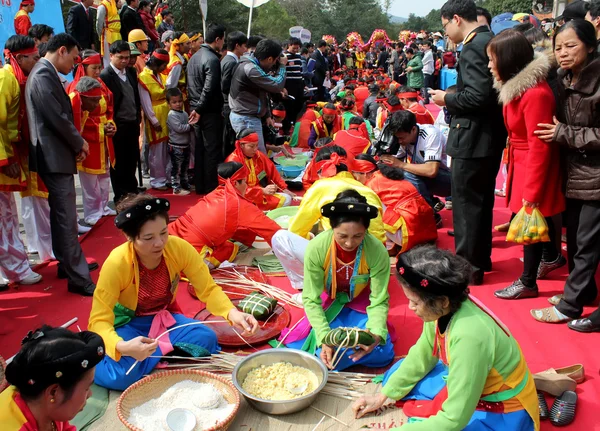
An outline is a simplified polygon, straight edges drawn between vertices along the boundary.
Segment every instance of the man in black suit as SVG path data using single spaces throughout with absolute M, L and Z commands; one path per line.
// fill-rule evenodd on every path
M 312 55 L 312 59 L 314 59 L 316 63 L 315 68 L 313 72 L 314 74 L 312 82 L 315 87 L 317 87 L 317 93 L 316 91 L 318 101 L 325 101 L 325 95 L 326 91 L 323 85 L 328 69 L 327 61 L 325 57 L 327 50 L 327 44 L 325 40 L 320 40 L 318 43 L 317 48 Z
M 429 91 L 435 104 L 445 106 L 452 117 L 447 145 L 447 154 L 452 157 L 452 198 L 456 253 L 469 261 L 473 268 L 473 284 L 477 285 L 483 283 L 483 273 L 491 270 L 492 217 L 493 213 L 495 180 L 499 169 L 502 151 L 505 146 L 507 134 L 503 120 L 502 109 L 498 102 L 488 64 L 486 45 L 493 36 L 488 27 L 478 25 L 476 5 L 473 0 L 448 0 L 441 9 L 441 18 L 445 32 L 455 44 L 464 43 L 458 67 L 457 92 L 451 95 L 439 90 Z
M 96 37 L 95 34 L 94 18 L 90 8 L 93 4 L 94 0 L 82 0 L 81 3 L 71 7 L 68 13 L 66 29 L 67 33 L 76 39 L 82 49 L 95 49 L 94 41 Z
M 144 33 L 148 34 L 141 17 L 137 11 L 139 4 L 139 0 L 127 0 L 127 5 L 122 8 L 120 12 L 121 28 L 121 32 L 122 40 L 127 41 L 128 39 L 129 32 L 134 29 L 140 29 L 144 31 Z
M 141 113 L 136 71 L 133 67 L 128 67 L 130 58 L 130 45 L 124 41 L 116 41 L 110 47 L 110 65 L 101 72 L 100 77 L 113 94 L 114 118 L 118 132 L 113 136 L 113 144 L 115 152 L 115 166 L 110 168 L 110 174 L 115 203 L 130 193 L 137 193 L 137 181 L 135 175 L 139 157 L 139 142 Z
M 76 40 L 65 32 L 51 38 L 46 47 L 47 53 L 33 68 L 28 77 L 25 92 L 27 115 L 29 120 L 30 142 L 30 152 L 29 161 L 31 170 L 39 173 L 49 192 L 50 221 L 53 251 L 59 263 L 58 274 L 59 278 L 68 278 L 68 291 L 86 296 L 93 295 L 95 286 L 90 277 L 90 269 L 97 269 L 97 264 L 88 265 L 78 240 L 77 229 L 76 195 L 73 175 L 77 173 L 76 163 L 85 159 L 89 152 L 89 146 L 75 127 L 71 102 L 63 87 L 58 73 L 69 74 L 72 70 L 79 52 Z

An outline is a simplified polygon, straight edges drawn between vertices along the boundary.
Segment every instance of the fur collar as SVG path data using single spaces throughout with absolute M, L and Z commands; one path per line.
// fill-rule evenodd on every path
M 521 96 L 529 89 L 534 87 L 540 82 L 547 78 L 551 65 L 548 51 L 534 53 L 534 59 L 522 70 L 516 75 L 505 83 L 500 82 L 494 79 L 494 88 L 499 92 L 498 99 L 504 105 Z

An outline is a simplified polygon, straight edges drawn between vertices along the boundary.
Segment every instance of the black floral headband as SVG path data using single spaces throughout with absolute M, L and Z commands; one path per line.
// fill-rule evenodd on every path
M 122 229 L 127 224 L 133 221 L 138 221 L 142 219 L 147 219 L 158 212 L 163 211 L 168 211 L 170 208 L 170 204 L 168 200 L 163 198 L 151 198 L 153 199 L 148 199 L 132 207 L 125 211 L 120 212 L 115 219 L 115 224 L 117 228 Z
M 342 215 L 355 215 L 371 219 L 377 218 L 378 212 L 377 207 L 367 204 L 362 203 L 338 201 L 334 201 L 325 205 L 321 209 L 321 214 L 326 217 L 330 218 Z
M 399 275 L 409 286 L 434 295 L 449 295 L 456 291 L 459 287 L 453 285 L 447 284 L 442 281 L 436 280 L 421 273 L 405 263 L 404 263 L 402 255 L 399 255 L 396 266 L 397 271 Z M 460 286 L 460 290 L 464 290 L 464 288 Z

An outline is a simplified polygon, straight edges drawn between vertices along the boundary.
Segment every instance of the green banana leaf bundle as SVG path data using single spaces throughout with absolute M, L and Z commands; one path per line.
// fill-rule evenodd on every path
M 277 305 L 277 301 L 275 299 L 267 297 L 257 292 L 253 292 L 239 302 L 238 307 L 243 312 L 253 315 L 258 320 L 266 320 L 274 311 Z
M 339 327 L 329 331 L 324 338 L 323 343 L 329 346 L 347 348 L 352 348 L 362 344 L 367 346 L 373 344 L 375 341 L 374 337 L 368 332 L 359 328 Z

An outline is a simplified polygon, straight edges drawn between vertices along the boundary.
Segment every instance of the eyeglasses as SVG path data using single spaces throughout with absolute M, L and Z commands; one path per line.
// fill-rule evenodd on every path
M 453 19 L 450 20 L 445 23 L 443 23 L 443 30 L 446 31 L 446 29 L 447 25 L 451 23 L 452 21 L 453 23 Z

